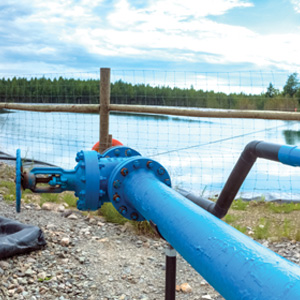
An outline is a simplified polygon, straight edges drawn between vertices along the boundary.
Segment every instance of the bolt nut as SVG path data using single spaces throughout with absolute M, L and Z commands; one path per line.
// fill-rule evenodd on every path
M 113 200 L 113 201 L 118 202 L 116 203 L 120 202 L 120 196 L 116 193 L 115 195 L 114 193 Z
M 153 166 L 153 162 L 152 161 L 148 161 L 147 164 L 147 166 L 150 170 Z
M 84 156 L 83 151 L 81 151 L 77 153 L 76 158 L 75 157 L 76 162 L 80 162 L 78 161 L 83 160 Z
M 123 215 L 124 216 L 127 212 L 127 208 L 125 206 L 121 206 L 119 209 L 119 213 Z
M 127 176 L 128 174 L 128 169 L 127 168 L 123 168 L 121 169 L 121 173 L 123 176 Z
M 138 218 L 138 214 L 135 212 L 130 215 L 130 216 L 132 220 L 137 220 Z
M 118 149 L 117 148 L 114 152 L 114 154 L 116 157 L 120 156 L 120 150 Z
M 125 155 L 128 157 L 132 156 L 132 152 L 131 149 L 126 149 L 125 151 Z
M 113 187 L 116 189 L 120 188 L 121 185 L 121 181 L 117 180 L 116 179 L 113 183 Z
M 158 168 L 157 172 L 159 175 L 163 175 L 165 173 L 165 169 L 163 167 L 159 167 L 161 168 Z

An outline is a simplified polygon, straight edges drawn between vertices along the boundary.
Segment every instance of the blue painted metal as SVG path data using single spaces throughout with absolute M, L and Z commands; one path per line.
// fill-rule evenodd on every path
M 156 224 L 161 235 L 198 271 L 225 299 L 235 300 L 267 300 L 286 299 L 291 300 L 300 299 L 300 267 L 283 258 L 249 238 L 224 222 L 188 200 L 158 179 L 156 174 L 144 168 L 137 171 L 128 173 L 122 184 L 122 192 L 118 194 L 127 203 L 133 207 L 148 220 Z M 115 180 L 112 175 L 111 181 Z
M 79 152 L 76 158 L 78 163 L 74 170 L 68 171 L 58 168 L 35 168 L 27 174 L 22 174 L 21 181 L 22 186 L 37 192 L 61 192 L 67 190 L 73 190 L 78 197 L 77 208 L 83 210 L 91 210 L 98 209 L 104 202 L 111 201 L 117 210 L 126 218 L 139 221 L 146 219 L 153 222 L 157 227 L 160 233 L 225 299 L 236 300 L 269 300 L 284 299 L 291 300 L 300 299 L 300 267 L 283 258 L 244 235 L 200 207 L 189 201 L 171 188 L 170 176 L 163 166 L 155 161 L 141 157 L 139 153 L 129 148 L 111 148 L 102 155 L 85 151 Z M 283 158 L 279 161 L 290 164 L 296 165 L 294 155 L 300 155 L 289 148 L 288 155 L 284 154 L 288 151 L 284 149 L 280 152 Z M 49 183 L 47 189 L 43 186 L 39 187 L 39 183 Z M 21 172 L 21 168 L 18 163 L 17 179 Z
M 22 166 L 21 155 L 20 149 L 17 149 L 16 156 L 16 211 L 19 213 L 21 209 L 21 198 L 22 194 L 21 187 Z
M 52 168 L 46 167 L 33 168 L 29 173 L 22 173 L 19 162 L 21 161 L 21 154 L 18 148 L 17 153 L 16 176 L 17 186 L 16 190 L 17 194 L 17 210 L 20 210 L 20 204 L 21 182 L 21 176 L 23 177 L 22 182 L 22 186 L 31 190 L 36 193 L 59 193 L 65 191 L 74 191 L 77 198 L 78 196 L 77 207 L 80 210 L 96 210 L 100 208 L 104 202 L 110 201 L 107 192 L 107 188 L 108 180 L 115 166 L 121 163 L 127 158 L 140 156 L 139 152 L 124 146 L 120 146 L 109 149 L 101 155 L 95 151 L 82 151 L 78 152 L 75 159 L 78 163 L 73 170 L 65 170 L 61 168 Z M 132 219 L 136 219 L 134 213 Z
M 161 182 L 168 186 L 171 186 L 171 182 L 170 177 L 168 173 L 162 165 L 157 162 L 147 158 L 139 157 L 134 157 L 126 160 L 115 167 L 110 177 L 108 185 L 108 194 L 111 201 L 115 208 L 126 218 L 137 221 L 143 221 L 144 217 L 128 199 L 126 199 L 122 196 L 126 187 L 124 184 L 128 175 L 134 174 L 139 178 L 139 173 L 143 174 L 145 172 L 153 174 L 156 179 Z
M 281 146 L 278 152 L 278 157 L 279 161 L 285 164 L 293 166 L 300 166 L 300 150 L 298 147 L 294 146 L 293 146 L 283 145 L 285 146 Z

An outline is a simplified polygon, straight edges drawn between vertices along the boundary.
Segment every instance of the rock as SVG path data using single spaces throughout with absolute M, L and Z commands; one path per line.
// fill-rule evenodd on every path
M 190 293 L 192 292 L 192 288 L 191 287 L 188 283 L 184 283 L 180 285 L 180 290 L 184 293 Z
M 73 220 L 78 220 L 78 216 L 75 214 L 74 213 L 70 214 L 67 218 Z
M 91 217 L 91 219 L 90 217 L 88 222 L 90 223 L 88 224 L 96 225 L 97 224 L 97 220 L 96 219 Z
M 203 279 L 200 283 L 201 287 L 202 286 L 208 285 L 208 282 L 204 280 Z
M 70 245 L 70 238 L 69 237 L 65 237 L 61 239 L 60 244 L 64 247 L 66 247 Z
M 6 261 L 0 261 L 0 267 L 4 270 L 9 269 L 11 265 Z
M 200 298 L 203 299 L 212 299 L 212 297 L 211 296 L 207 294 L 208 295 L 204 295 Z
M 61 212 L 65 210 L 64 206 L 60 204 L 50 202 L 46 202 L 41 206 L 42 210 L 46 210 L 51 211 Z

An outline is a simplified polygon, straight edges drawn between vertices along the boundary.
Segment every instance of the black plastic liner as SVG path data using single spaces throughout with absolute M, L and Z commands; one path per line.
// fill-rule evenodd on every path
M 31 225 L 23 224 L 15 220 L 0 217 L 0 260 L 9 257 L 20 254 L 23 254 L 35 250 L 41 249 L 46 243 L 42 230 L 36 226 Z

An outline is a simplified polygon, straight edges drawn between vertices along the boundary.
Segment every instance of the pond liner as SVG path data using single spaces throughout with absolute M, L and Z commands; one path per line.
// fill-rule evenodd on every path
M 2 217 L 0 217 L 0 260 L 17 255 L 26 253 L 43 248 L 46 244 L 43 232 L 39 227 L 18 222 L 18 221 Z

